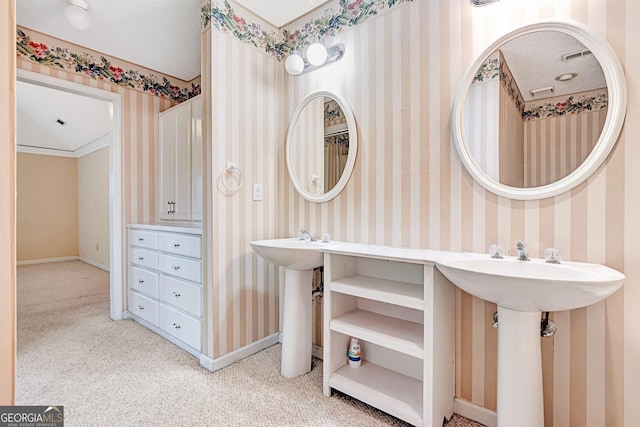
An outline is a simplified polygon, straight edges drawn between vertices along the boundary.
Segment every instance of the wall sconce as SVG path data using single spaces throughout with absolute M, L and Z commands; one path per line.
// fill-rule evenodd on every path
M 87 12 L 90 7 L 89 3 L 84 0 L 68 0 L 69 4 L 64 11 L 67 22 L 72 28 L 83 31 L 89 28 L 91 24 L 91 15 Z
M 285 68 L 290 75 L 301 75 L 331 63 L 337 61 L 343 57 L 345 50 L 344 44 L 339 43 L 329 48 L 320 43 L 312 43 L 307 49 L 306 58 L 303 58 L 295 49 L 285 61 Z

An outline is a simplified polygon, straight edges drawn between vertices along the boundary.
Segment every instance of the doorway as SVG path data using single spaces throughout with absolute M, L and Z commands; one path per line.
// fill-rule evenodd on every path
M 88 98 L 105 102 L 109 104 L 110 124 L 108 134 L 104 136 L 104 143 L 108 148 L 108 158 L 109 240 L 110 301 L 110 317 L 114 320 L 120 320 L 123 316 L 123 302 L 122 243 L 122 159 L 122 145 L 121 141 L 122 123 L 122 104 L 121 95 L 76 83 L 24 70 L 18 69 L 17 74 L 18 81 Z

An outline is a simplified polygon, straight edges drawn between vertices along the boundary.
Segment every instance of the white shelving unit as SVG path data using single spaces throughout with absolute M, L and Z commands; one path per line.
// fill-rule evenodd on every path
M 338 390 L 416 426 L 439 426 L 452 416 L 455 387 L 455 288 L 435 267 L 433 261 L 437 253 L 430 251 L 400 249 L 369 245 L 349 244 L 325 250 L 324 347 L 323 392 L 330 397 L 332 389 Z M 360 339 L 363 356 L 360 368 L 351 368 L 347 362 L 346 352 L 351 336 Z

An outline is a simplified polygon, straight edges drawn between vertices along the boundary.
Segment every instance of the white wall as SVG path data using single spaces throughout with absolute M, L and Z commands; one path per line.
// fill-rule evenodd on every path
M 78 159 L 78 246 L 80 259 L 108 271 L 110 263 L 109 250 L 110 252 L 109 226 L 109 148 L 105 147 L 84 156 Z

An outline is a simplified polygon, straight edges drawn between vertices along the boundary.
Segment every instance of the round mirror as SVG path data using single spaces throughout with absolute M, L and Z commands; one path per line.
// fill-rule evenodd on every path
M 587 179 L 605 160 L 615 144 L 623 123 L 626 109 L 626 86 L 620 61 L 608 43 L 580 24 L 550 21 L 525 26 L 502 37 L 487 48 L 470 67 L 463 80 L 453 108 L 451 122 L 454 143 L 462 162 L 473 178 L 489 191 L 504 197 L 527 200 L 551 197 L 569 190 Z
M 300 195 L 307 200 L 314 202 L 323 202 L 331 200 L 339 194 L 347 184 L 354 166 L 357 152 L 357 135 L 355 121 L 353 114 L 347 103 L 340 95 L 324 90 L 320 90 L 311 93 L 302 100 L 294 112 L 288 131 L 286 145 L 286 158 L 288 170 L 293 184 Z

